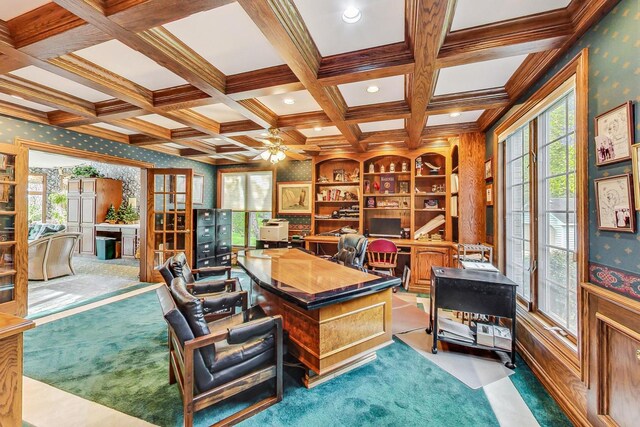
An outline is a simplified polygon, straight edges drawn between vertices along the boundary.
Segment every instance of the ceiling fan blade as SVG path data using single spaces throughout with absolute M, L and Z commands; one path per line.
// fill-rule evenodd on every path
M 261 153 L 253 158 L 251 159 L 254 160 L 262 160 L 262 151 Z
M 264 143 L 265 145 L 269 146 L 273 145 L 273 142 L 267 139 L 259 138 L 254 138 L 260 142 Z
M 305 160 L 308 158 L 305 155 L 291 151 L 287 150 L 289 151 L 285 151 L 285 154 L 289 157 L 296 160 Z

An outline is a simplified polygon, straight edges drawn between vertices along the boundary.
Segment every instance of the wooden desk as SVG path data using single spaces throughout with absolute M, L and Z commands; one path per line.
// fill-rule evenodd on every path
M 0 391 L 0 426 L 18 426 L 22 425 L 22 386 L 23 364 L 23 332 L 36 326 L 32 321 L 0 312 Z
M 400 278 L 374 274 L 342 266 L 320 258 L 299 249 L 267 249 L 242 252 L 238 253 L 238 263 L 253 280 L 252 297 L 268 315 L 283 315 L 284 328 L 289 334 L 289 352 L 308 368 L 304 378 L 305 386 L 311 387 L 375 359 L 375 350 L 392 343 L 391 332 L 391 288 L 400 285 Z
M 96 231 L 96 235 L 99 235 L 111 237 L 115 237 L 121 241 L 121 254 L 122 258 L 131 258 L 135 257 L 137 246 L 137 238 L 140 233 L 139 230 L 141 224 L 117 224 L 101 223 L 95 225 Z

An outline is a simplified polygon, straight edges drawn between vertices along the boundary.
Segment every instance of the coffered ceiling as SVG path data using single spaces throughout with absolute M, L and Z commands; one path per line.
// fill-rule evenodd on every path
M 268 127 L 280 127 L 286 144 L 320 146 L 322 153 L 390 148 L 413 148 L 489 128 L 516 100 L 595 20 L 618 2 L 614 0 L 551 0 L 529 1 L 493 0 L 135 0 L 3 0 L 0 7 L 0 112 L 211 163 L 251 161 L 264 145 L 258 140 Z M 361 19 L 347 24 L 342 16 L 350 6 Z M 309 150 L 299 152 L 301 158 L 318 152 Z

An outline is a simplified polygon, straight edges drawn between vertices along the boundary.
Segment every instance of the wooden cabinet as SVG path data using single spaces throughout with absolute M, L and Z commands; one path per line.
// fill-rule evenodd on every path
M 412 270 L 413 278 L 411 286 L 411 291 L 418 292 L 428 292 L 431 281 L 431 268 L 434 266 L 449 267 L 450 263 L 450 250 L 446 247 L 414 247 L 412 250 Z
M 126 229 L 122 228 L 122 257 L 135 257 L 136 249 L 137 229 Z

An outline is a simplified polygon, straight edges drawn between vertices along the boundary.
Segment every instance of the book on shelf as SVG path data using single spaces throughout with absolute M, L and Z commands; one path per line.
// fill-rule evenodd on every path
M 450 209 L 452 218 L 453 217 L 457 217 L 458 215 L 458 196 L 452 196 L 451 199 L 451 209 Z
M 453 173 L 452 175 L 451 173 L 451 192 L 453 193 L 457 193 L 459 190 L 459 180 L 458 175 L 457 173 Z
M 380 192 L 383 193 L 395 193 L 395 189 L 396 177 L 393 175 L 381 175 L 380 178 L 380 187 L 381 185 Z

